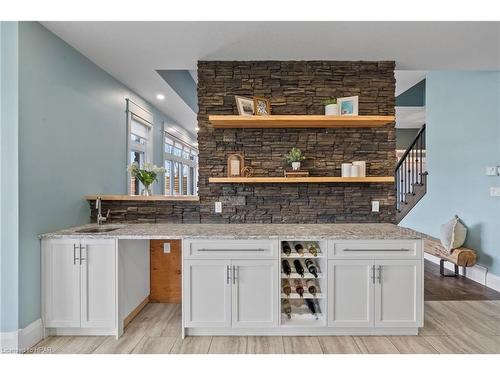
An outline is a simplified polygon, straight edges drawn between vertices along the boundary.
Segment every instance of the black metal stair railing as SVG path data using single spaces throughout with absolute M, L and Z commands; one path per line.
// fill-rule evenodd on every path
M 424 124 L 421 128 L 412 142 L 399 161 L 395 169 L 396 193 L 396 214 L 398 223 L 421 198 L 425 194 L 426 190 L 427 172 L 425 166 L 425 133 L 426 125 Z

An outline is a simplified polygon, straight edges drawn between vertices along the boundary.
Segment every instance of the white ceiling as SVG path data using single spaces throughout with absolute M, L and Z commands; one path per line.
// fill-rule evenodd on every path
M 398 70 L 424 71 L 453 69 L 500 70 L 500 22 L 237 22 L 42 22 L 43 25 L 74 47 L 99 66 L 169 115 L 182 126 L 193 132 L 196 126 L 196 115 L 155 71 L 161 69 L 179 69 L 196 70 L 197 60 L 312 60 L 316 59 L 333 60 L 395 60 Z M 163 93 L 167 98 L 160 102 L 156 98 L 156 93 Z

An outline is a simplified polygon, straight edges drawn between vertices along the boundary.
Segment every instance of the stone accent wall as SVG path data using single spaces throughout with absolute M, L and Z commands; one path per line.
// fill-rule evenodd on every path
M 294 146 L 301 148 L 308 159 L 302 164 L 314 176 L 340 176 L 341 162 L 366 159 L 368 176 L 392 176 L 396 162 L 394 125 L 373 129 L 213 129 L 207 118 L 212 114 L 238 114 L 234 95 L 271 98 L 272 114 L 324 114 L 323 102 L 326 98 L 359 95 L 359 115 L 394 115 L 395 95 L 394 61 L 373 62 L 353 61 L 199 61 L 198 68 L 199 182 L 200 202 L 103 202 L 103 209 L 111 208 L 112 221 L 232 223 L 294 223 L 395 222 L 395 188 L 393 184 L 362 184 L 358 183 L 320 184 L 263 184 L 251 185 L 229 184 L 208 184 L 208 178 L 212 176 L 226 177 L 227 155 L 236 152 L 245 154 L 245 165 L 253 167 L 255 176 L 282 176 L 286 165 L 282 156 Z M 380 213 L 371 213 L 371 200 L 380 200 Z M 223 214 L 214 214 L 215 201 L 223 201 Z M 95 209 L 92 213 L 95 222 Z
M 238 114 L 234 95 L 271 98 L 272 114 L 324 114 L 323 102 L 326 98 L 359 95 L 359 115 L 393 115 L 395 103 L 394 62 L 304 61 L 200 61 L 198 65 L 199 133 L 199 172 L 200 222 L 255 223 L 313 223 L 336 222 L 393 222 L 395 215 L 395 189 L 393 184 L 275 184 L 246 185 L 208 184 L 209 176 L 226 176 L 227 155 L 236 152 L 244 153 L 245 165 L 252 167 L 256 176 L 282 176 L 286 165 L 282 156 L 294 146 L 301 148 L 308 159 L 302 164 L 314 176 L 340 176 L 341 163 L 346 161 L 367 160 L 367 176 L 392 176 L 396 162 L 395 151 L 395 131 L 393 125 L 375 129 L 215 129 L 208 122 L 208 114 Z M 371 213 L 371 200 L 380 200 L 380 213 Z M 214 201 L 223 201 L 223 214 L 214 214 Z

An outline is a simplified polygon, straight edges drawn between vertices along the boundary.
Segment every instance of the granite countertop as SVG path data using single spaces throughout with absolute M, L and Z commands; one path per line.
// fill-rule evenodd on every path
M 95 224 L 89 224 L 40 235 L 40 238 L 62 238 L 66 237 L 83 238 L 136 239 L 202 239 L 207 238 L 230 239 L 276 239 L 281 238 L 296 239 L 305 238 L 355 240 L 361 239 L 368 240 L 378 239 L 383 240 L 420 239 L 424 236 L 418 232 L 392 224 L 370 224 L 365 224 L 115 224 L 106 224 L 102 226 L 118 227 L 117 230 L 101 233 L 81 233 L 77 231 L 91 227 L 95 227 Z

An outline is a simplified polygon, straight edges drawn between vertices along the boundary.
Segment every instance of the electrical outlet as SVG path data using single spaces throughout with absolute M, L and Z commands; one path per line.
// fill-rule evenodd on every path
M 486 167 L 486 175 L 489 176 L 497 176 L 500 172 L 500 167 L 494 166 L 490 166 Z
M 222 213 L 222 202 L 215 202 L 215 213 Z
M 163 245 L 163 253 L 165 254 L 169 254 L 171 251 L 171 244 L 167 242 L 166 241 Z
M 380 206 L 379 201 L 373 201 L 371 202 L 372 206 L 372 212 L 379 212 Z
M 490 187 L 490 196 L 493 197 L 500 197 L 500 187 Z

